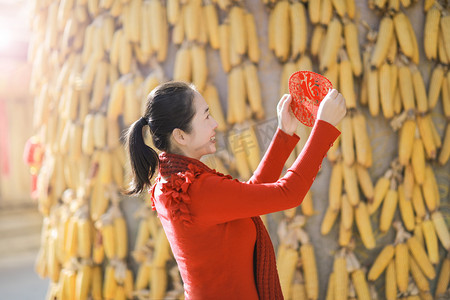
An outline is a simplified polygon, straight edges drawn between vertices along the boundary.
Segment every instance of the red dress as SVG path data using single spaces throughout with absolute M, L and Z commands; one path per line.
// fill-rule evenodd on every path
M 254 259 L 256 228 L 251 217 L 288 209 L 299 205 L 312 184 L 324 158 L 328 150 L 340 133 L 335 127 L 328 123 L 320 120 L 315 124 L 309 139 L 300 155 L 282 178 L 278 179 L 282 171 L 285 162 L 299 139 L 296 135 L 290 136 L 278 129 L 269 148 L 251 179 L 245 183 L 217 173 L 205 171 L 210 168 L 197 160 L 173 154 L 163 153 L 160 157 L 160 173 L 152 190 L 152 200 L 168 239 L 183 280 L 186 299 L 258 299 L 258 292 L 255 284 Z M 169 178 L 166 184 L 161 180 L 161 175 Z M 187 170 L 182 166 L 185 162 L 188 166 Z

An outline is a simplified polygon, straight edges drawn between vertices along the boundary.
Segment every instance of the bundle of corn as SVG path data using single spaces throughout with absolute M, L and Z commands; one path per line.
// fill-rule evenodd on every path
M 221 25 L 215 3 L 207 1 L 202 7 L 201 1 L 191 1 L 181 6 L 175 1 L 168 1 L 168 6 L 171 24 L 174 25 L 173 42 L 177 45 L 181 45 L 176 55 L 173 79 L 189 82 L 193 82 L 199 92 L 204 92 L 207 84 L 208 72 L 205 46 L 208 42 L 212 49 L 219 50 L 223 69 L 228 74 L 232 68 L 241 66 L 244 54 L 248 56 L 249 60 L 255 64 L 259 62 L 260 53 L 255 22 L 253 15 L 247 12 L 239 5 L 229 7 L 231 3 L 217 3 L 221 8 L 228 11 L 228 18 Z M 247 119 L 246 109 L 240 110 L 245 104 L 245 99 L 248 98 L 252 112 L 259 118 L 263 118 L 264 112 L 262 107 L 259 82 L 255 65 L 248 63 L 245 68 L 245 73 L 241 70 L 233 73 L 229 80 L 229 86 L 236 78 L 240 79 L 241 86 L 229 87 L 229 95 L 234 90 L 244 98 L 238 98 L 236 102 L 237 106 L 235 109 L 229 100 L 227 121 L 231 124 L 240 123 Z M 224 124 L 220 124 L 220 130 L 225 130 Z M 245 90 L 251 90 L 254 92 L 246 94 Z M 175 16 L 179 16 L 178 21 Z
M 315 256 L 314 247 L 311 243 L 309 238 L 305 231 L 304 232 L 301 228 L 297 228 L 297 234 L 301 244 L 300 249 L 300 256 L 301 266 L 305 283 L 305 287 L 307 299 L 318 299 L 319 295 L 319 287 L 318 272 L 316 264 L 316 260 Z M 293 291 L 295 291 L 295 284 L 293 287 Z
M 368 284 L 366 277 L 366 270 L 362 269 L 360 263 L 356 257 L 356 255 L 350 250 L 347 254 L 347 269 L 349 273 L 350 284 L 349 291 L 349 296 L 353 298 L 364 299 L 375 299 L 373 291 L 373 285 Z
M 433 226 L 430 222 L 421 227 L 426 238 L 426 247 L 420 240 L 419 236 L 407 233 L 400 222 L 395 222 L 393 226 L 397 229 L 397 233 L 394 244 L 385 246 L 378 256 L 369 270 L 368 277 L 369 281 L 376 281 L 379 276 L 386 270 L 385 279 L 386 289 L 385 287 L 386 299 L 396 299 L 397 294 L 406 295 L 414 295 L 420 293 L 422 298 L 425 294 L 426 298 L 431 300 L 429 280 L 433 280 L 436 275 L 432 260 L 425 250 L 426 248 L 429 254 L 433 252 L 437 253 L 437 246 L 436 241 Z M 415 283 L 411 285 L 410 274 Z M 442 277 L 442 284 L 445 285 L 445 277 Z M 436 291 L 438 292 L 442 291 L 442 286 Z
M 355 220 L 359 234 L 364 245 L 367 249 L 371 249 L 375 247 L 375 240 L 366 203 L 362 201 L 358 202 L 355 206 L 350 203 L 347 194 L 339 194 L 337 190 L 333 188 L 334 190 L 330 189 L 329 205 L 322 221 L 321 232 L 324 236 L 329 233 L 336 220 L 340 212 L 341 214 L 341 220 L 339 228 L 339 245 L 342 247 L 348 246 L 351 241 L 353 233 L 353 225 Z M 333 169 L 333 182 L 339 181 L 338 177 L 343 175 L 338 174 L 340 166 Z M 342 176 L 340 180 L 342 181 Z
M 106 218 L 116 208 L 111 199 L 127 182 L 126 157 L 119 133 L 142 115 L 147 94 L 166 79 L 160 63 L 166 62 L 170 43 L 177 45 L 172 78 L 194 83 L 204 96 L 221 132 L 226 132 L 234 124 L 226 142 L 235 158 L 227 154 L 213 156 L 207 163 L 223 173 L 235 170 L 241 178 L 248 179 L 260 160 L 260 147 L 252 118 L 263 119 L 264 113 L 257 65 L 261 57 L 254 15 L 245 10 L 243 3 L 228 0 L 206 1 L 113 0 L 107 1 L 35 1 L 33 24 L 34 37 L 30 47 L 29 56 L 33 71 L 30 89 L 35 97 L 34 129 L 38 132 L 46 150 L 38 181 L 40 211 L 46 216 L 37 268 L 39 274 L 53 278 L 48 293 L 58 298 L 70 296 L 80 277 L 78 291 L 85 291 L 86 278 L 90 277 L 91 298 L 98 299 L 114 286 L 124 286 L 123 267 L 114 263 L 128 257 L 128 248 L 119 249 L 111 233 L 126 231 L 122 216 Z M 288 76 L 298 70 L 318 70 L 326 75 L 345 96 L 350 113 L 341 126 L 342 136 L 327 154 L 333 164 L 329 195 L 329 206 L 322 224 L 322 234 L 328 233 L 341 211 L 339 245 L 351 248 L 354 218 L 364 246 L 368 249 L 375 247 L 374 231 L 369 218 L 381 205 L 380 230 L 388 231 L 395 217 L 397 203 L 405 229 L 422 235 L 428 259 L 436 264 L 437 240 L 449 251 L 448 231 L 439 204 L 440 199 L 433 160 L 446 165 L 450 155 L 450 128 L 448 124 L 444 140 L 439 134 L 442 128 L 430 118 L 441 97 L 445 118 L 450 115 L 449 76 L 446 67 L 449 58 L 447 12 L 437 1 L 425 1 L 424 51 L 427 59 L 436 61 L 427 91 L 423 75 L 418 69 L 417 40 L 409 20 L 399 7 L 409 7 L 411 1 L 368 1 L 375 9 L 388 12 L 382 17 L 376 40 L 374 30 L 370 31 L 371 43 L 361 59 L 353 0 L 288 1 L 263 1 L 271 9 L 268 32 L 269 47 L 283 64 L 280 94 L 287 93 Z M 133 255 L 140 265 L 134 288 L 149 297 L 179 297 L 182 293 L 178 272 L 174 267 L 168 277 L 170 255 L 160 227 L 153 215 L 143 217 Z M 375 117 L 381 112 L 399 128 L 399 167 L 378 178 L 375 188 L 367 170 L 372 164 L 372 151 L 363 110 L 356 110 L 358 104 L 368 105 L 370 114 Z M 207 45 L 219 52 L 222 66 L 228 77 L 228 111 L 224 114 L 207 62 Z M 293 298 L 297 290 L 311 298 L 311 293 L 301 292 L 311 282 L 304 267 L 283 264 L 294 281 L 288 281 Z M 289 159 L 288 165 L 298 156 L 310 132 L 309 128 L 299 127 L 297 134 L 303 138 Z M 314 215 L 311 193 L 308 193 L 301 206 L 304 216 Z M 449 284 L 443 269 L 436 294 L 443 293 Z M 359 295 L 357 283 L 346 285 L 350 296 Z M 296 208 L 283 213 L 292 222 L 296 217 Z M 62 196 L 67 188 L 75 192 L 65 203 Z M 363 75 L 359 101 L 355 92 Z M 417 291 L 406 290 L 403 295 L 417 295 Z M 123 288 L 116 288 L 116 295 L 123 295 Z M 297 260 L 303 263 L 304 259 L 296 253 Z M 311 33 L 310 48 L 306 43 Z
M 299 2 L 295 2 L 291 4 L 287 1 L 277 1 L 270 13 L 269 18 L 268 37 L 269 35 L 268 45 L 270 50 L 272 50 L 277 58 L 281 63 L 285 63 L 289 59 L 292 61 L 296 61 L 301 54 L 305 52 L 306 48 L 308 32 L 305 6 Z
M 259 52 L 253 57 L 250 56 L 250 49 L 259 49 L 256 30 L 248 31 L 243 31 L 242 28 L 246 28 L 246 22 L 254 24 L 254 20 L 251 14 L 244 12 L 243 8 L 236 6 L 231 8 L 229 15 L 230 24 L 225 23 L 220 25 L 221 43 L 221 52 L 222 64 L 225 70 L 228 74 L 228 104 L 227 121 L 230 125 L 235 123 L 239 124 L 249 119 L 253 115 L 258 119 L 263 119 L 265 114 L 262 104 L 261 90 L 256 64 L 259 60 Z M 242 58 L 246 53 L 249 57 L 249 61 L 243 61 Z M 230 63 L 229 71 L 225 67 L 228 59 Z M 255 25 L 247 27 L 250 29 L 255 27 Z M 251 19 L 247 21 L 249 15 Z M 224 41 L 228 39 L 228 42 Z
M 291 218 L 285 218 L 279 223 L 278 230 L 280 241 L 277 252 L 277 263 L 279 271 L 280 282 L 283 293 L 287 299 L 318 299 L 319 287 L 318 275 L 314 251 L 314 247 L 310 242 L 308 235 L 302 228 L 307 220 L 302 216 L 296 216 Z
M 447 26 L 449 17 L 448 10 L 443 7 L 438 1 L 427 1 L 424 5 L 424 10 L 426 14 L 424 29 L 424 47 L 426 58 L 436 62 L 431 74 L 428 89 L 428 102 L 430 110 L 435 108 L 440 97 L 442 100 L 442 107 L 444 115 L 448 120 L 450 113 L 450 109 L 448 71 L 446 73 L 443 66 L 448 64 L 450 51 L 448 46 L 449 34 Z M 449 155 L 449 130 L 447 129 L 442 141 L 442 147 L 438 159 L 439 163 L 443 165 L 448 161 Z
M 365 290 L 366 285 L 363 280 L 360 276 L 354 276 L 359 278 L 354 279 L 352 275 L 351 282 L 349 273 L 355 270 L 354 266 L 350 263 L 346 263 L 348 259 L 349 261 L 348 250 L 344 249 L 340 249 L 336 254 L 334 258 L 333 267 L 328 280 L 327 295 L 326 294 L 327 299 L 346 299 L 349 297 L 356 297 L 354 288 L 356 288 L 355 284 L 358 284 L 358 288 L 362 291 L 363 289 Z
M 372 165 L 372 152 L 369 138 L 366 129 L 366 123 L 364 115 L 360 112 L 352 112 L 342 121 L 341 128 L 342 135 L 329 151 L 328 158 L 333 164 L 329 185 L 329 204 L 322 221 L 321 232 L 324 236 L 329 233 L 335 222 L 340 212 L 341 214 L 341 222 L 339 228 L 339 243 L 341 247 L 348 246 L 352 238 L 353 222 L 355 218 L 356 225 L 364 245 L 367 249 L 371 249 L 375 247 L 375 240 L 369 217 L 369 208 L 374 199 L 374 189 L 372 181 L 367 169 Z M 360 191 L 366 200 L 362 202 Z
M 362 104 L 367 105 L 372 116 L 378 116 L 380 109 L 380 104 L 383 112 L 384 117 L 388 119 L 401 112 L 402 108 L 407 111 L 417 108 L 418 111 L 424 113 L 427 109 L 424 82 L 420 73 L 415 66 L 419 63 L 419 52 L 415 33 L 407 16 L 396 8 L 392 10 L 394 15 L 393 17 L 389 14 L 384 15 L 379 26 L 378 32 L 374 31 L 365 24 L 368 29 L 367 39 L 369 43 L 366 47 L 363 60 L 364 64 L 364 77 L 363 84 L 364 88 L 361 91 Z M 416 94 L 417 107 L 414 105 L 414 91 Z M 402 54 L 400 55 L 396 54 L 399 50 Z
M 211 115 L 217 120 L 219 132 L 226 132 L 231 124 L 242 124 L 254 116 L 258 119 L 264 118 L 264 109 L 262 105 L 261 89 L 258 76 L 257 64 L 260 58 L 260 52 L 254 16 L 245 10 L 242 3 L 236 3 L 232 6 L 230 1 L 208 1 L 203 4 L 200 0 L 182 4 L 176 1 L 172 1 L 167 3 L 170 14 L 169 22 L 173 25 L 173 43 L 180 46 L 175 56 L 174 79 L 193 83 L 203 95 L 210 108 Z M 212 49 L 219 50 L 220 58 L 223 70 L 228 74 L 228 105 L 226 117 L 223 111 L 217 89 L 208 79 L 208 68 L 206 50 L 206 44 L 210 45 Z M 234 165 L 239 166 L 237 173 L 242 179 L 247 179 L 251 176 L 245 165 L 241 165 L 239 157 L 234 159 L 240 163 L 231 163 L 231 171 Z M 214 166 L 218 166 L 224 171 L 223 157 L 215 155 L 208 159 Z M 221 24 L 217 7 L 227 12 L 226 17 Z M 246 155 L 257 153 L 252 160 L 260 159 L 260 154 L 253 151 L 249 153 L 246 148 Z M 228 136 L 234 137 L 234 128 Z M 235 155 L 235 149 L 231 149 L 231 153 Z M 225 144 L 234 142 L 225 140 Z M 256 168 L 252 161 L 252 170 Z M 248 61 L 244 61 L 244 57 L 248 57 Z M 259 150 L 258 146 L 255 150 Z
M 36 97 L 35 131 L 39 131 L 46 149 L 45 158 L 38 180 L 39 204 L 41 212 L 47 216 L 53 215 L 52 211 L 61 211 L 59 202 L 63 201 L 64 213 L 56 219 L 59 225 L 54 225 L 53 238 L 47 238 L 58 258 L 49 258 L 48 246 L 43 245 L 37 266 L 40 274 L 51 277 L 52 281 L 49 294 L 58 291 L 59 298 L 67 290 L 58 286 L 73 284 L 75 277 L 92 279 L 80 279 L 80 284 L 84 286 L 103 276 L 102 265 L 105 259 L 117 270 L 116 262 L 124 261 L 128 255 L 126 225 L 125 221 L 114 203 L 120 189 L 124 189 L 126 159 L 124 149 L 120 142 L 120 136 L 124 125 L 128 126 L 141 115 L 140 91 L 146 94 L 163 79 L 156 63 L 164 61 L 167 55 L 168 37 L 168 27 L 164 9 L 159 1 L 124 1 L 35 1 L 33 28 L 36 34 L 30 47 L 29 56 L 34 65 L 30 89 Z M 86 293 L 84 288 L 76 289 L 82 291 L 80 299 L 90 295 L 95 299 L 102 298 L 101 289 Z M 144 79 L 140 72 L 139 67 L 150 63 L 154 70 Z M 121 297 L 124 276 L 115 275 L 119 287 L 115 295 Z M 80 261 L 83 267 L 76 268 L 65 265 L 70 261 Z M 44 256 L 52 265 L 51 272 L 45 271 Z M 130 290 L 123 297 L 132 298 Z M 92 283 L 92 288 L 99 286 Z M 88 271 L 87 266 L 93 269 Z

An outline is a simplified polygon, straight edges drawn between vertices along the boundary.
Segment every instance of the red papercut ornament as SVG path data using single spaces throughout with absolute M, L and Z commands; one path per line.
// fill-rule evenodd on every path
M 320 103 L 324 98 L 332 87 L 331 82 L 325 77 L 312 71 L 299 71 L 292 74 L 289 79 L 289 91 L 292 97 L 291 108 L 294 114 L 298 120 L 307 126 L 312 127 L 315 121 Z

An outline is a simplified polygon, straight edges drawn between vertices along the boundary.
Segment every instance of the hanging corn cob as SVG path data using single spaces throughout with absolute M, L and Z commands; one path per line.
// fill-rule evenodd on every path
M 391 260 L 386 269 L 385 278 L 385 291 L 386 299 L 396 299 L 397 293 L 397 283 L 396 279 L 397 273 L 397 269 L 396 271 L 397 266 L 394 261 L 395 260 Z
M 386 57 L 388 53 L 390 41 L 394 38 L 394 22 L 391 17 L 385 16 L 381 21 L 379 27 L 376 44 L 371 57 L 370 64 L 375 67 L 379 67 Z
M 344 21 L 344 30 L 345 44 L 348 55 L 352 65 L 353 74 L 356 76 L 360 76 L 362 72 L 362 64 L 360 52 L 359 48 L 358 35 L 358 31 L 355 23 L 351 21 Z
M 400 212 L 405 228 L 409 231 L 413 231 L 415 226 L 415 217 L 413 209 L 413 205 L 411 199 L 412 197 L 408 199 L 406 198 L 405 193 L 405 188 L 403 183 L 400 183 L 398 187 L 398 201 Z
M 297 263 L 299 259 L 298 244 L 298 235 L 293 231 L 288 231 L 288 229 L 286 221 L 282 221 L 278 226 L 278 233 L 280 240 L 280 244 L 277 251 L 277 256 L 276 256 L 281 289 L 284 295 L 290 295 L 292 286 L 291 284 L 294 276 Z M 304 224 L 304 220 L 303 220 L 300 222 Z M 292 222 L 297 219 L 294 219 Z
M 371 299 L 369 288 L 364 271 L 362 270 L 359 262 L 353 252 L 349 252 L 347 259 L 347 267 L 349 271 L 351 280 L 357 296 L 360 299 Z
M 400 12 L 395 15 L 393 19 L 396 36 L 400 46 L 401 51 L 408 57 L 411 58 L 413 57 L 416 50 L 414 44 L 412 32 L 410 32 L 410 27 L 411 25 L 408 17 L 404 13 Z
M 397 184 L 395 180 L 391 180 L 390 187 L 386 194 L 386 195 L 383 201 L 383 204 L 380 216 L 379 228 L 382 232 L 386 232 L 391 226 L 392 220 L 396 211 L 398 201 L 398 197 Z
M 445 50 L 445 52 L 447 59 L 450 58 L 450 14 L 444 14 L 440 19 L 440 29 L 442 34 L 442 38 Z
M 379 90 L 378 83 L 379 79 L 378 72 L 377 70 L 370 70 L 367 76 L 367 85 L 368 101 L 368 105 L 370 113 L 373 116 L 377 116 L 379 113 L 380 108 Z
M 225 131 L 227 127 L 224 115 L 217 90 L 215 86 L 211 84 L 206 84 L 206 86 L 203 93 L 204 98 L 209 107 L 210 112 L 213 118 L 217 121 L 218 125 L 218 126 L 217 130 L 221 131 Z
M 247 12 L 246 14 L 245 12 L 245 21 L 247 33 L 248 56 L 250 60 L 254 63 L 258 63 L 260 59 L 260 50 L 258 34 L 256 28 L 255 19 L 253 15 L 251 13 Z
M 292 32 L 291 37 L 291 56 L 294 60 L 301 54 L 305 51 L 307 42 L 307 32 L 306 12 L 305 8 L 303 4 L 298 2 L 295 2 L 290 5 L 290 19 Z
M 372 227 L 370 222 L 369 213 L 367 207 L 365 203 L 361 201 L 355 209 L 355 222 L 359 232 L 361 236 L 362 241 L 364 245 L 367 249 L 374 249 L 376 242 L 373 233 Z
M 333 267 L 334 278 L 335 294 L 335 299 L 347 299 L 348 291 L 349 279 L 349 275 L 347 270 L 346 257 L 344 251 L 340 251 L 335 257 Z
M 441 268 L 440 273 L 436 286 L 435 293 L 435 297 L 438 298 L 439 296 L 443 296 L 446 292 L 447 291 L 450 279 L 450 259 L 447 254 L 447 257 L 443 260 Z
M 338 50 L 339 50 L 342 42 L 342 38 L 341 34 L 342 30 L 342 26 L 340 20 L 337 18 L 333 18 L 329 24 L 327 30 L 324 40 L 323 50 L 323 54 L 319 56 L 319 70 L 323 71 L 329 68 L 333 64 L 337 61 Z
M 291 45 L 291 32 L 290 9 L 290 5 L 288 1 L 278 1 L 275 6 L 271 13 L 271 22 L 269 22 L 269 40 L 272 35 L 272 48 L 269 43 L 269 47 L 273 50 L 275 55 L 281 62 L 285 62 L 289 58 Z
M 227 73 L 229 72 L 231 68 L 230 55 L 231 50 L 230 49 L 230 26 L 228 23 L 224 23 L 219 26 L 220 49 L 220 56 L 223 70 Z
M 414 236 L 413 236 L 409 238 L 407 242 L 408 246 L 410 252 L 414 258 L 420 269 L 429 279 L 433 279 L 435 276 L 435 271 L 424 249 L 424 248 Z
M 372 148 L 369 136 L 367 132 L 366 118 L 365 118 L 364 114 L 360 113 L 355 113 L 352 118 L 352 122 L 354 135 L 354 140 L 356 156 L 356 159 L 359 164 L 367 168 L 372 167 Z
M 308 9 L 308 13 L 310 21 L 312 24 L 316 24 L 319 23 L 321 14 L 321 7 L 322 1 L 308 1 Z M 307 1 L 303 1 L 303 2 L 307 2 Z
M 395 249 L 393 245 L 386 245 L 376 258 L 368 273 L 368 280 L 373 281 L 375 281 L 381 274 L 386 268 L 390 262 L 393 258 L 394 257 Z
M 342 49 L 340 53 L 339 74 L 339 87 L 340 91 L 346 100 L 346 107 L 349 109 L 356 108 L 356 95 L 354 89 L 354 82 L 352 68 L 352 64 L 349 59 L 347 53 Z
M 306 294 L 308 299 L 318 299 L 319 293 L 319 283 L 317 271 L 316 260 L 314 252 L 314 246 L 310 242 L 306 232 L 299 228 L 298 233 L 301 244 L 300 249 L 300 256 L 302 261 L 303 275 L 304 273 Z
M 433 7 L 427 11 L 426 16 L 424 28 L 424 47 L 426 58 L 430 60 L 434 60 L 437 58 L 438 40 L 439 32 L 439 28 L 441 13 L 437 7 Z
M 258 76 L 257 69 L 255 65 L 251 63 L 247 63 L 244 65 L 245 85 L 246 83 L 247 98 L 251 108 L 252 112 L 256 115 L 257 119 L 263 119 L 264 115 L 265 115 L 264 110 L 262 103 L 261 90 Z

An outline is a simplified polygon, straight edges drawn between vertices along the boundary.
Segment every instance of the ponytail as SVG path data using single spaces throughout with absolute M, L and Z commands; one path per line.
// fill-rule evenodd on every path
M 175 127 L 189 133 L 192 129 L 191 122 L 195 114 L 193 106 L 194 92 L 194 87 L 182 82 L 166 82 L 153 89 L 148 96 L 144 116 L 130 126 L 125 136 L 131 164 L 132 180 L 129 187 L 125 193 L 131 195 L 141 193 L 145 188 L 150 186 L 150 180 L 156 172 L 159 162 L 159 158 L 157 152 L 153 149 L 145 144 L 143 134 L 143 127 L 149 125 L 154 147 L 161 151 L 167 152 L 171 150 L 170 143 L 170 137 Z
M 150 186 L 150 180 L 153 176 L 159 163 L 159 158 L 157 152 L 144 143 L 143 130 L 144 126 L 148 125 L 148 121 L 143 117 L 131 125 L 126 135 L 126 143 L 128 150 L 130 159 L 132 175 L 132 180 L 129 187 L 125 193 L 128 195 L 139 194 L 148 186 Z

